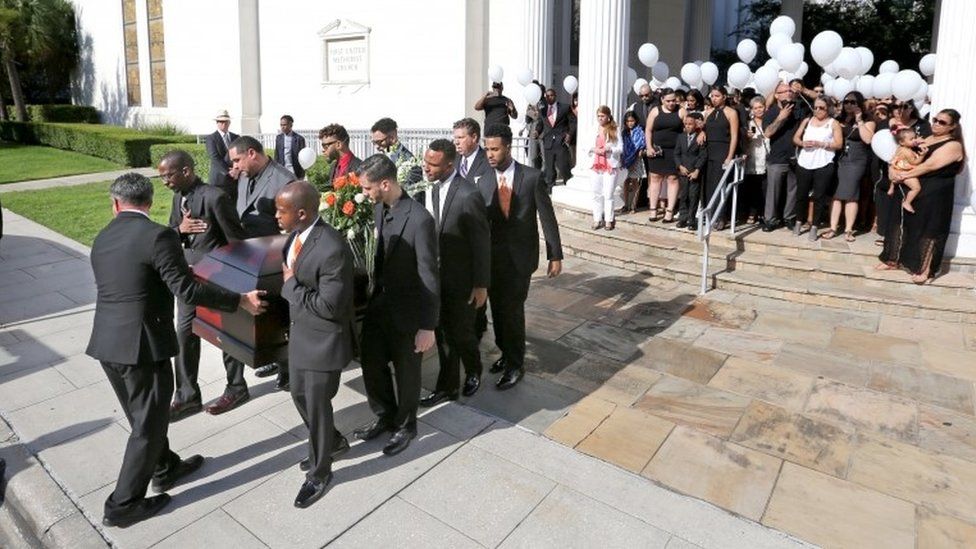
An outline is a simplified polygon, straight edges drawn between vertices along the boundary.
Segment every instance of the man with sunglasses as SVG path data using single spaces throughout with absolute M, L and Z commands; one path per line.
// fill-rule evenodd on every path
M 349 173 L 356 173 L 362 161 L 352 153 L 349 147 L 349 135 L 346 129 L 338 124 L 330 124 L 319 131 L 319 138 L 322 150 L 322 154 L 333 166 L 330 176 L 330 184 L 334 184 L 336 179 Z
M 801 121 L 809 115 L 805 102 L 796 100 L 795 92 L 789 84 L 780 82 L 775 89 L 773 102 L 764 116 L 765 135 L 770 141 L 767 156 L 767 177 L 765 193 L 764 224 L 762 228 L 763 232 L 771 232 L 783 224 L 791 226 L 796 215 L 795 209 L 797 200 L 796 192 L 797 184 L 794 167 L 795 163 L 795 148 L 792 141 L 795 132 Z
M 372 142 L 379 152 L 383 153 L 399 167 L 401 162 L 413 159 L 414 155 L 398 140 L 398 126 L 396 121 L 388 117 L 384 117 L 375 122 L 370 131 Z M 420 181 L 423 177 L 422 168 L 418 165 L 412 168 L 404 181 L 400 182 L 403 186 L 407 187 Z

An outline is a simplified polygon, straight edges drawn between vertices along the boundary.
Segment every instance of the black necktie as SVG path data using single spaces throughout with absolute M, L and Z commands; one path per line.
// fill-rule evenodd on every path
M 432 191 L 432 195 L 433 213 L 436 225 L 439 226 L 440 224 L 440 201 L 439 194 L 441 183 L 436 183 L 433 187 Z

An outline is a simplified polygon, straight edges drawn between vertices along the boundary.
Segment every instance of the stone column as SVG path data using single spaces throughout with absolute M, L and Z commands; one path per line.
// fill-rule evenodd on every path
M 941 0 L 940 28 L 938 32 L 937 57 L 931 113 L 937 113 L 940 109 L 953 108 L 961 113 L 961 123 L 967 148 L 967 166 L 956 180 L 955 207 L 953 217 L 952 231 L 945 254 L 961 257 L 976 257 L 976 180 L 976 156 L 972 148 L 976 140 L 976 71 L 972 71 L 972 59 L 976 58 L 976 33 L 972 32 L 973 21 L 976 21 L 976 3 L 971 0 Z
M 628 65 L 629 39 L 630 0 L 581 0 L 579 66 L 579 114 L 576 153 L 577 162 L 568 185 L 556 187 L 553 191 L 553 200 L 564 204 L 589 209 L 592 203 L 588 149 L 593 147 L 596 131 L 596 109 L 601 105 L 607 105 L 618 122 L 626 106 L 625 99 L 627 91 L 624 85 Z
M 242 106 L 240 130 L 242 134 L 260 134 L 261 100 L 261 83 L 259 29 L 259 13 L 258 0 L 239 0 L 240 63 L 241 67 L 241 102 Z
M 793 42 L 802 42 L 803 2 L 803 0 L 782 0 L 780 14 L 788 16 L 792 18 L 796 25 L 796 30 L 793 36 Z
M 690 0 L 688 3 L 684 52 L 684 62 L 690 62 L 698 60 L 707 61 L 711 59 L 711 43 L 713 8 L 713 0 Z M 676 68 L 680 71 L 680 65 Z M 672 73 L 676 70 L 672 67 Z
M 552 37 L 554 0 L 523 0 L 522 36 L 524 37 L 526 66 L 532 71 L 535 78 L 548 87 L 561 88 L 553 82 L 553 41 Z M 522 67 L 512 67 L 507 70 L 515 71 Z

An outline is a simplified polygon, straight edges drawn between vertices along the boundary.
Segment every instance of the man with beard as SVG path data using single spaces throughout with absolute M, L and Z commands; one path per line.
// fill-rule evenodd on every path
M 318 134 L 322 150 L 322 155 L 333 165 L 329 182 L 333 184 L 337 178 L 357 171 L 362 162 L 359 158 L 355 156 L 349 148 L 349 135 L 346 129 L 338 124 L 331 124 L 321 129 Z

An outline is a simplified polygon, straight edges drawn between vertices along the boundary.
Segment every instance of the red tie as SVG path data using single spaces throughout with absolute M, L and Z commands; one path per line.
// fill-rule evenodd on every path
M 551 104 L 549 107 L 548 119 L 551 127 L 555 125 L 556 115 L 556 108 L 555 104 Z
M 512 194 L 512 189 L 508 184 L 507 180 L 504 175 L 499 175 L 498 180 L 498 187 L 499 205 L 504 217 L 507 219 L 509 217 Z

